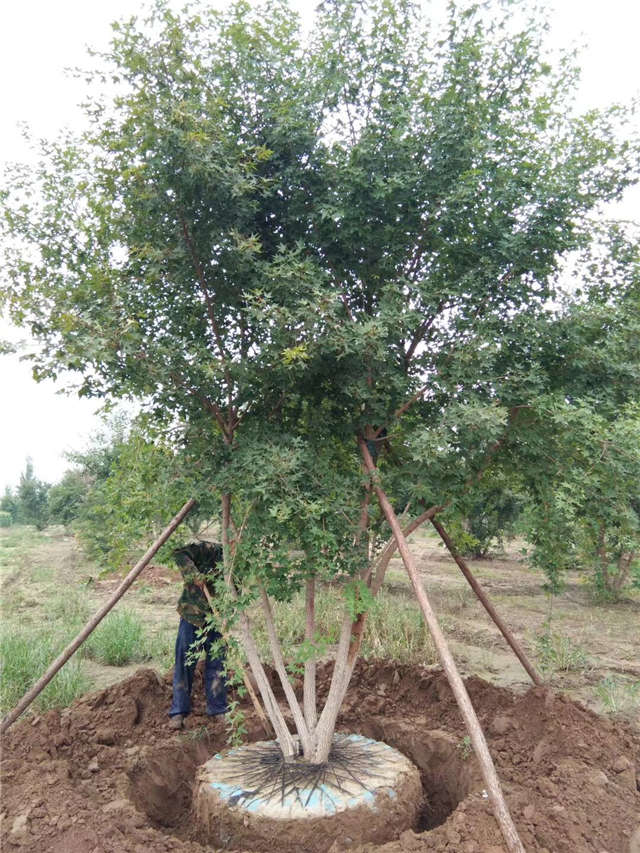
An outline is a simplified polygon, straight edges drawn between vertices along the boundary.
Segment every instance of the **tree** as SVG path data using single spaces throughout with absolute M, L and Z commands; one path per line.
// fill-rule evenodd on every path
M 18 520 L 23 523 L 35 525 L 39 531 L 47 527 L 48 519 L 47 494 L 50 486 L 35 477 L 33 463 L 31 458 L 27 458 L 24 472 L 21 474 L 16 493 L 18 505 Z
M 67 471 L 59 482 L 52 485 L 48 493 L 48 513 L 50 523 L 66 525 L 70 525 L 80 515 L 87 494 L 88 484 L 80 472 L 72 471 Z
M 502 547 L 506 538 L 514 538 L 514 526 L 522 511 L 524 504 L 524 496 L 518 489 L 517 485 L 509 482 L 502 472 L 493 472 L 483 477 L 477 489 L 470 490 L 464 516 L 454 521 L 456 528 L 455 543 L 462 554 L 480 558 L 487 557 L 492 547 Z
M 10 487 L 6 486 L 5 491 L 0 501 L 0 512 L 6 513 L 8 517 L 8 523 L 4 526 L 9 526 L 17 522 L 18 518 L 18 501 Z
M 87 554 L 100 566 L 113 570 L 132 559 L 149 537 L 156 538 L 165 525 L 167 504 L 179 503 L 183 494 L 199 495 L 199 509 L 192 511 L 192 534 L 198 530 L 207 511 L 211 509 L 211 499 L 200 493 L 201 488 L 180 447 L 170 447 L 149 428 L 145 430 L 143 420 L 134 422 L 127 428 L 122 424 L 98 438 L 86 452 L 72 454 L 72 458 L 82 467 L 75 475 L 85 482 L 86 488 L 81 507 L 75 518 L 74 529 Z M 160 551 L 160 558 L 167 558 L 175 544 L 175 536 L 173 544 Z
M 524 416 L 531 428 L 528 443 L 520 447 L 518 457 L 521 479 L 532 498 L 530 515 L 534 562 L 544 570 L 552 589 L 561 585 L 563 567 L 584 568 L 590 572 L 597 590 L 606 597 L 617 598 L 637 570 L 637 555 L 639 548 L 637 506 L 639 469 L 638 414 L 640 379 L 640 244 L 636 227 L 617 225 L 609 228 L 586 249 L 576 266 L 579 271 L 575 290 L 546 325 L 546 332 L 530 334 L 540 372 L 545 376 L 546 391 L 534 400 Z
M 433 34 L 409 0 L 327 0 L 319 6 L 314 30 L 303 45 L 297 19 L 284 1 L 272 0 L 254 8 L 240 1 L 224 13 L 204 9 L 178 16 L 158 1 L 146 25 L 115 24 L 113 44 L 90 81 L 112 85 L 87 107 L 93 126 L 83 138 L 46 145 L 37 174 L 17 167 L 5 195 L 5 221 L 15 245 L 6 255 L 7 301 L 15 321 L 27 325 L 42 347 L 32 356 L 37 379 L 72 370 L 80 377 L 79 394 L 110 397 L 135 396 L 181 445 L 200 477 L 200 491 L 218 499 L 225 559 L 226 619 L 234 620 L 285 757 L 297 750 L 256 653 L 247 604 L 259 600 L 268 625 L 273 654 L 307 761 L 326 760 L 338 711 L 356 660 L 368 604 L 381 585 L 393 548 L 382 512 L 371 498 L 378 484 L 363 472 L 358 446 L 376 460 L 385 490 L 411 530 L 444 505 L 456 510 L 498 454 L 512 460 L 528 406 L 547 389 L 549 378 L 526 350 L 531 329 L 545 330 L 561 258 L 591 240 L 591 213 L 638 178 L 638 146 L 616 135 L 627 114 L 620 108 L 573 117 L 569 103 L 577 72 L 568 56 L 554 70 L 544 54 L 539 24 L 525 21 L 515 30 L 508 9 L 451 3 L 446 27 Z M 345 609 L 327 705 L 316 711 L 314 599 L 317 583 L 326 577 L 344 584 Z M 273 623 L 271 597 L 286 598 L 296 588 L 306 589 L 307 631 L 300 652 L 306 675 L 302 708 L 291 689 Z

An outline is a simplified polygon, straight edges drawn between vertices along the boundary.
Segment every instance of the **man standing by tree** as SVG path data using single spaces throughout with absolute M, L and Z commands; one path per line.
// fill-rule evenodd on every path
M 181 729 L 191 709 L 191 693 L 197 657 L 193 652 L 203 648 L 206 656 L 204 677 L 207 715 L 213 717 L 227 712 L 226 687 L 223 675 L 224 662 L 212 649 L 222 636 L 206 622 L 211 612 L 204 588 L 212 595 L 211 573 L 222 561 L 222 547 L 218 544 L 194 543 L 174 551 L 174 558 L 181 571 L 184 581 L 184 588 L 176 608 L 181 616 L 175 648 L 175 664 L 173 680 L 173 699 L 169 714 L 171 719 L 169 724 L 172 729 Z

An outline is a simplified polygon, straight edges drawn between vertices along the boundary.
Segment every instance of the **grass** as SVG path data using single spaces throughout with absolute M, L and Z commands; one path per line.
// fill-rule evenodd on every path
M 51 598 L 47 608 L 48 617 L 53 621 L 68 626 L 72 631 L 77 625 L 78 631 L 87 622 L 91 615 L 91 606 L 86 592 L 82 589 L 71 589 L 63 593 L 56 594 Z
M 521 636 L 531 638 L 534 657 L 549 676 L 567 674 L 562 689 L 601 712 L 635 714 L 640 708 L 639 680 L 611 675 L 612 662 L 634 659 L 640 591 L 631 594 L 625 605 L 595 605 L 586 592 L 580 573 L 568 573 L 565 592 L 553 599 L 553 626 L 549 621 L 550 603 L 539 581 L 520 558 L 509 555 L 503 561 L 480 560 L 472 566 L 480 582 L 485 584 L 499 611 Z M 112 584 L 99 581 L 88 587 L 87 577 L 99 578 L 99 570 L 87 561 L 66 531 L 58 527 L 39 532 L 30 527 L 0 528 L 0 575 L 3 591 L 0 607 L 0 651 L 2 659 L 2 701 L 4 709 L 24 693 L 111 593 Z M 123 677 L 123 671 L 107 661 L 136 664 L 141 661 L 166 671 L 172 665 L 177 621 L 175 606 L 180 590 L 178 582 L 157 583 L 144 575 L 123 603 L 131 618 L 118 616 L 122 605 L 98 628 L 88 650 L 82 650 L 63 669 L 38 703 L 38 709 L 67 703 L 84 690 L 106 686 Z M 443 630 L 457 645 L 462 660 L 479 662 L 499 685 L 522 680 L 520 669 L 499 641 L 454 564 L 444 557 L 437 539 L 427 531 L 413 536 L 415 553 Z M 435 654 L 404 571 L 397 559 L 389 568 L 387 584 L 369 613 L 362 656 L 393 659 L 413 664 L 435 664 Z M 344 607 L 338 585 L 318 589 L 318 633 L 326 638 L 318 647 L 318 658 L 330 660 Z M 287 660 L 300 661 L 299 646 L 304 634 L 303 596 L 274 608 Z M 255 618 L 262 652 L 269 661 L 268 641 L 258 613 Z
M 92 688 L 92 684 L 84 669 L 83 659 L 89 658 L 107 666 L 121 667 L 133 662 L 153 661 L 168 669 L 173 659 L 173 636 L 148 634 L 136 614 L 126 609 L 109 614 L 81 648 L 77 654 L 69 660 L 34 702 L 34 707 L 41 711 L 57 707 L 65 707 Z M 82 592 L 59 597 L 53 600 L 48 610 L 51 621 L 43 621 L 40 627 L 19 625 L 15 622 L 5 624 L 0 634 L 0 712 L 4 713 L 12 708 L 73 638 L 86 620 L 89 604 Z
M 43 628 L 39 630 L 31 629 L 18 632 L 14 626 L 6 625 L 0 633 L 0 710 L 4 713 L 12 708 L 47 668 L 67 644 L 69 638 L 66 634 L 59 631 Z M 58 707 L 65 707 L 89 689 L 90 683 L 83 670 L 81 659 L 71 658 L 35 700 L 34 705 L 40 711 Z
M 379 593 L 368 615 L 361 654 L 363 658 L 389 658 L 404 663 L 427 665 L 435 663 L 437 659 L 434 647 L 424 623 L 417 604 L 400 599 L 383 590 Z M 282 642 L 285 659 L 295 659 L 297 648 L 304 638 L 305 617 L 303 596 L 299 593 L 289 602 L 279 602 L 275 604 L 274 611 L 278 632 Z M 316 601 L 316 633 L 322 639 L 317 644 L 321 655 L 331 650 L 327 648 L 337 641 L 344 605 L 338 588 L 326 587 L 318 593 Z M 254 616 L 257 643 L 262 656 L 269 660 L 270 654 L 266 631 L 260 611 L 256 610 Z
M 146 651 L 144 647 L 143 627 L 139 618 L 131 611 L 124 609 L 109 614 L 87 640 L 83 647 L 84 655 L 100 663 L 112 666 L 123 666 L 134 661 L 140 661 L 146 659 Z

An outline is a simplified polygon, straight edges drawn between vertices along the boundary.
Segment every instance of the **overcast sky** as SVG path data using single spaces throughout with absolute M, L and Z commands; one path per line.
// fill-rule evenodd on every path
M 84 96 L 83 84 L 66 77 L 64 68 L 87 64 L 85 46 L 104 48 L 109 42 L 111 20 L 138 13 L 144 4 L 138 0 L 108 0 L 104 4 L 87 0 L 23 0 L 4 4 L 0 37 L 0 78 L 4 82 L 0 115 L 0 161 L 25 159 L 24 145 L 17 125 L 26 121 L 39 137 L 53 137 L 62 126 L 78 127 L 80 112 L 76 105 Z M 3 415 L 0 419 L 0 490 L 16 484 L 27 454 L 33 458 L 37 476 L 51 482 L 58 480 L 66 466 L 62 452 L 84 446 L 87 436 L 99 427 L 95 403 L 60 394 L 52 382 L 34 383 L 29 367 L 11 355 L 0 358 Z M 582 56 L 583 76 L 579 102 L 584 108 L 630 99 L 640 89 L 640 67 L 638 37 L 640 30 L 640 4 L 633 0 L 556 0 L 552 5 L 552 42 L 557 45 L 587 44 Z M 617 211 L 621 216 L 640 219 L 640 189 L 632 190 Z M 307 17 L 311 16 L 315 0 L 294 0 L 293 4 Z M 23 334 L 0 323 L 0 337 L 20 338 Z M 529 0 L 520 0 L 525 7 Z

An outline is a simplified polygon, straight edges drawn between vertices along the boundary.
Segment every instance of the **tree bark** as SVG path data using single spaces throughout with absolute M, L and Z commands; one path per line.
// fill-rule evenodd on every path
M 310 731 L 314 730 L 317 724 L 316 677 L 316 659 L 312 657 L 305 661 L 303 695 L 303 704 L 306 723 Z M 308 646 L 312 646 L 315 639 L 315 577 L 311 577 L 306 580 L 305 591 L 305 640 Z
M 431 518 L 431 522 L 438 533 L 476 595 L 508 643 L 535 684 L 539 685 L 543 683 L 542 679 L 527 657 L 519 643 L 510 630 L 500 617 L 483 589 L 474 576 L 466 563 L 458 552 L 443 526 L 436 518 Z
M 379 482 L 379 476 L 364 440 L 359 438 L 360 449 L 367 469 L 372 479 L 372 483 L 382 510 L 397 540 L 399 549 L 424 617 L 432 636 L 442 665 L 464 719 L 475 752 L 478 759 L 493 810 L 508 849 L 512 853 L 525 853 L 507 806 L 483 732 L 463 682 L 447 644 L 429 600 L 420 580 L 418 572 L 399 523 L 391 505 Z
M 344 614 L 329 692 L 316 729 L 315 763 L 322 763 L 326 761 L 330 751 L 335 725 L 345 691 L 345 679 L 347 675 L 347 660 L 349 652 L 352 622 L 349 612 Z
M 97 612 L 76 637 L 55 660 L 34 686 L 27 692 L 16 706 L 2 721 L 0 725 L 0 734 L 7 730 L 47 685 L 55 675 L 84 642 L 106 615 L 122 597 L 160 548 L 165 543 L 194 507 L 196 502 L 191 498 L 180 510 L 161 534 L 124 579 L 106 604 Z
M 373 595 L 376 595 L 383 583 L 387 568 L 398 547 L 397 539 L 393 537 L 387 544 L 378 558 L 376 565 L 374 580 L 371 588 Z M 421 526 L 424 522 L 433 518 L 443 507 L 437 506 L 432 506 L 416 518 L 405 527 L 403 532 L 406 538 Z
M 245 613 L 240 613 L 239 619 L 240 625 L 240 640 L 246 655 L 249 666 L 258 686 L 268 716 L 274 728 L 277 740 L 286 761 L 296 757 L 297 749 L 262 665 L 253 637 L 250 623 Z

